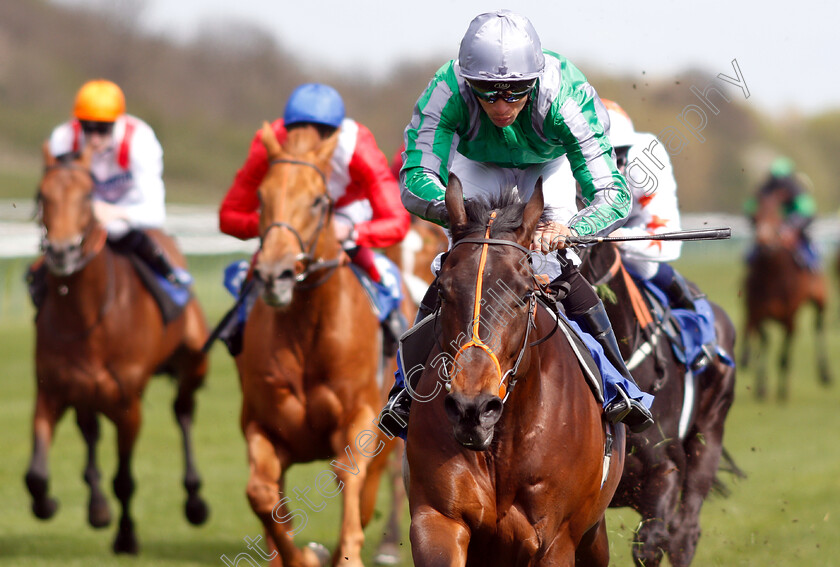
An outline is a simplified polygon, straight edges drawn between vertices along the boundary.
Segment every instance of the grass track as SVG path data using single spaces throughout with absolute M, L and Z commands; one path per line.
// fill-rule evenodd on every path
M 60 423 L 51 456 L 51 491 L 62 503 L 56 518 L 40 523 L 29 512 L 29 497 L 22 481 L 30 453 L 33 394 L 31 312 L 20 280 L 25 261 L 0 261 L 0 452 L 0 566 L 44 567 L 48 565 L 83 566 L 181 567 L 222 564 L 222 553 L 231 559 L 247 550 L 243 538 L 262 533 L 244 497 L 247 468 L 244 445 L 238 426 L 240 395 L 234 367 L 221 344 L 213 350 L 207 385 L 199 394 L 195 439 L 198 460 L 212 517 L 201 529 L 189 526 L 183 516 L 182 466 L 178 434 L 170 409 L 175 390 L 162 378 L 151 382 L 144 403 L 144 421 L 135 455 L 136 491 L 134 513 L 142 554 L 137 558 L 115 558 L 109 551 L 115 528 L 96 531 L 85 524 L 87 496 L 82 478 L 83 446 L 71 413 Z M 703 531 L 695 566 L 840 566 L 840 446 L 836 433 L 840 428 L 840 386 L 826 391 L 817 385 L 812 343 L 811 315 L 804 312 L 792 362 L 794 370 L 789 404 L 757 403 L 750 394 L 751 373 L 739 372 L 736 401 L 727 424 L 725 444 L 749 478 L 730 485 L 733 494 L 727 499 L 713 496 L 703 509 Z M 736 254 L 722 245 L 685 257 L 677 266 L 726 309 L 740 327 L 741 315 L 738 293 L 742 271 Z M 190 263 L 197 280 L 197 291 L 211 322 L 217 321 L 229 301 L 219 282 L 223 258 L 194 257 Z M 608 512 L 613 565 L 630 565 L 630 542 L 639 517 L 627 508 Z M 337 505 L 312 516 L 300 539 L 335 543 Z M 115 499 L 110 494 L 110 480 L 115 469 L 114 429 L 104 420 L 100 462 L 113 513 L 117 511 Z M 309 486 L 325 463 L 317 463 L 293 469 L 290 486 Z M 840 351 L 836 301 L 832 301 L 829 319 L 831 353 Z M 382 517 L 377 517 L 367 531 L 366 561 L 381 533 Z M 840 356 L 832 359 L 834 373 L 840 378 Z M 382 490 L 379 509 L 384 511 L 388 495 Z M 405 547 L 408 556 L 407 521 Z M 774 347 L 780 336 L 774 332 Z

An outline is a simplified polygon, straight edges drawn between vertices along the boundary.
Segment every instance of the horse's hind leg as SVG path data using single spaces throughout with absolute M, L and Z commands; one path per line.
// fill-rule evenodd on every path
M 88 484 L 90 492 L 88 512 L 88 522 L 95 528 L 103 528 L 111 523 L 111 514 L 107 500 L 101 489 L 100 483 L 101 475 L 97 463 L 97 445 L 100 435 L 100 427 L 98 417 L 94 411 L 85 411 L 77 409 L 76 414 L 77 424 L 84 438 L 87 448 L 87 460 L 84 475 L 84 480 Z
M 832 382 L 832 377 L 828 362 L 825 328 L 824 322 L 825 306 L 822 302 L 815 305 L 817 309 L 815 317 L 816 343 L 818 368 L 820 375 L 820 383 L 824 386 L 829 386 Z
M 33 423 L 33 451 L 28 469 L 24 479 L 32 498 L 32 511 L 36 517 L 43 520 L 51 518 L 55 513 L 58 507 L 58 500 L 49 497 L 49 478 L 48 455 L 56 424 L 64 411 L 63 407 L 59 408 L 39 389 L 36 399 Z
M 196 466 L 192 441 L 192 429 L 195 407 L 195 393 L 203 384 L 207 369 L 206 357 L 200 350 L 202 341 L 196 341 L 197 345 L 191 345 L 180 350 L 174 363 L 175 372 L 178 378 L 178 393 L 173 407 L 176 420 L 181 430 L 185 465 L 185 473 L 183 483 L 187 493 L 187 499 L 185 505 L 185 514 L 189 522 L 194 525 L 201 525 L 206 521 L 209 511 L 207 504 L 199 493 L 201 485 L 201 478 Z
M 130 502 L 135 489 L 135 484 L 131 472 L 131 459 L 141 421 L 139 398 L 135 398 L 127 402 L 127 405 L 116 409 L 113 416 L 109 416 L 114 421 L 117 432 L 118 460 L 118 468 L 113 483 L 114 491 L 121 505 L 121 513 L 118 532 L 113 545 L 114 553 L 124 553 L 136 555 L 139 550 L 133 523 L 130 513 Z
M 781 401 L 787 401 L 789 397 L 789 386 L 790 356 L 794 334 L 794 327 L 792 323 L 786 325 L 782 348 L 779 362 L 780 372 L 778 382 L 777 398 Z
M 758 327 L 758 332 L 760 339 L 760 351 L 762 355 L 758 357 L 758 361 L 755 373 L 755 395 L 757 399 L 762 400 L 766 399 L 767 395 L 767 358 L 768 336 L 765 326 Z

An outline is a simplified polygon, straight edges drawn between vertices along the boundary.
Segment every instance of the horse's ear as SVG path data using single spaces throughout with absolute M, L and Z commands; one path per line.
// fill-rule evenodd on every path
M 339 137 L 339 130 L 337 130 L 331 135 L 325 139 L 321 143 L 317 148 L 316 159 L 323 171 L 328 172 L 331 168 L 328 167 L 329 163 L 337 145 Z
M 528 246 L 532 238 L 535 229 L 543 213 L 544 209 L 543 180 L 541 175 L 537 181 L 533 192 L 525 207 L 521 226 L 517 231 L 517 240 L 524 246 Z
M 49 146 L 49 140 L 46 140 L 42 145 L 42 152 L 44 164 L 44 167 L 47 168 L 54 166 L 56 162 L 55 158 L 50 151 Z
M 93 151 L 91 145 L 85 145 L 80 154 L 79 155 L 78 161 L 81 166 L 89 170 L 92 159 Z
M 462 184 L 456 175 L 450 172 L 449 179 L 445 195 L 445 203 L 449 218 L 450 229 L 454 231 L 467 224 L 467 219 L 464 205 L 463 190 Z
M 261 141 L 266 149 L 267 153 L 270 158 L 276 157 L 281 152 L 281 146 L 277 138 L 275 131 L 267 121 L 264 120 L 261 131 Z

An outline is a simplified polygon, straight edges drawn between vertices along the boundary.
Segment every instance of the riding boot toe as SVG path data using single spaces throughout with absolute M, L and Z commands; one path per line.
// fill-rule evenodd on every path
M 634 433 L 639 433 L 645 430 L 655 423 L 652 414 L 642 403 L 637 400 L 631 399 L 617 399 L 609 404 L 605 409 L 604 413 L 608 421 L 612 423 L 622 422 Z
M 379 425 L 393 435 L 404 436 L 406 431 L 410 412 L 411 398 L 405 390 L 400 390 L 391 396 L 381 411 L 379 417 Z

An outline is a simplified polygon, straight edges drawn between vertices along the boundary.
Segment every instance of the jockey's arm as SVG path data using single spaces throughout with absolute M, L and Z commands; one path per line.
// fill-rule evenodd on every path
M 402 241 L 408 231 L 410 223 L 410 215 L 401 203 L 398 185 L 390 171 L 387 159 L 377 146 L 372 134 L 366 128 L 360 127 L 355 150 L 349 165 L 351 183 L 361 187 L 370 204 L 372 212 L 371 220 L 355 225 L 355 242 L 359 245 L 372 248 L 381 248 L 391 246 Z
M 267 153 L 258 133 L 254 138 L 246 161 L 238 171 L 231 186 L 220 205 L 219 216 L 219 225 L 221 232 L 245 240 L 259 236 L 259 202 L 258 189 L 268 169 Z

